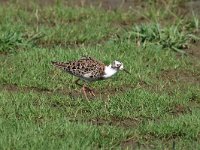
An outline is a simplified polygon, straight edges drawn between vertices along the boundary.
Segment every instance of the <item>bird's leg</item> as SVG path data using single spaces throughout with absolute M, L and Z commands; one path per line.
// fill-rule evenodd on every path
M 82 85 L 79 83 L 80 79 L 76 79 L 78 80 L 75 80 L 75 84 L 83 88 L 81 88 L 81 89 L 83 93 L 86 98 L 87 99 L 88 99 L 87 96 L 85 86 L 86 85 Z
M 94 90 L 87 86 L 88 87 L 85 87 L 87 91 L 88 91 L 90 95 L 95 96 Z
M 75 82 L 75 84 L 82 87 L 82 86 L 84 86 L 79 83 L 80 79 L 77 79 Z
M 83 85 L 82 90 L 84 95 L 87 100 L 88 98 L 86 92 L 87 90 L 85 86 L 86 85 Z
M 81 88 L 81 89 L 83 93 L 86 98 L 87 100 L 88 98 L 86 93 L 86 89 L 85 85 L 82 85 L 79 83 L 80 79 L 77 79 L 75 82 L 75 84 L 83 88 Z
M 88 99 L 87 96 L 86 92 L 89 92 L 90 95 L 95 96 L 94 91 L 88 87 L 87 88 L 84 83 L 84 85 L 81 85 L 79 82 L 80 79 L 78 79 L 75 81 L 75 85 L 76 83 L 77 85 L 82 87 L 82 89 L 83 93 L 86 98 L 87 99 Z
M 93 96 L 95 96 L 94 91 L 95 90 L 90 89 L 92 88 L 86 87 L 85 87 L 89 93 Z

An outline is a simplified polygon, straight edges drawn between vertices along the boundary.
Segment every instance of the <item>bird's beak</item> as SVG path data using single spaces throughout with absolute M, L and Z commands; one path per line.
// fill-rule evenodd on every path
M 131 75 L 131 73 L 125 69 L 122 70 Z

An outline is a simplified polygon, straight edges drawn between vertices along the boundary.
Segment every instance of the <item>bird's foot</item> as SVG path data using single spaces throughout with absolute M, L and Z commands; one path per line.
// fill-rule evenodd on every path
M 86 90 L 90 95 L 95 96 L 94 90 L 88 87 L 85 87 Z
M 95 90 L 93 90 L 88 87 L 83 86 L 82 89 L 83 93 L 86 98 L 87 99 L 88 99 L 87 94 L 88 92 L 91 96 L 95 96 L 94 91 Z

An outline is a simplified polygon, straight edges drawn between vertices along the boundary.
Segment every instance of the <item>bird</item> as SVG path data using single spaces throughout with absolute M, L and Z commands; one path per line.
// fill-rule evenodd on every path
M 121 70 L 125 71 L 126 73 L 130 74 L 130 72 L 128 70 L 124 69 L 124 66 L 122 62 L 115 60 L 110 64 L 109 65 L 105 65 L 104 63 L 93 58 L 88 56 L 84 56 L 77 60 L 74 60 L 67 62 L 51 61 L 52 64 L 56 67 L 63 70 L 68 73 L 74 76 L 78 77 L 78 78 L 75 82 L 75 84 L 82 87 L 81 89 L 86 99 L 88 99 L 87 95 L 87 91 L 90 95 L 95 96 L 95 94 L 93 90 L 86 86 L 86 84 L 81 85 L 79 82 L 81 80 L 88 82 L 92 82 L 102 80 L 107 79 L 111 77 Z

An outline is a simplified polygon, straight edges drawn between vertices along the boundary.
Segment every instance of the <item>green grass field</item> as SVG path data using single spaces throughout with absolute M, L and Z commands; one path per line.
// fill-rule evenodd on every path
M 105 9 L 100 7 L 80 6 L 67 6 L 66 2 L 58 2 L 47 5 L 41 5 L 37 3 L 18 1 L 12 1 L 0 4 L 0 136 L 0 149 L 8 150 L 13 149 L 21 150 L 26 149 L 122 149 L 200 149 L 200 64 L 199 39 L 200 31 L 199 16 L 194 13 L 183 15 L 185 10 L 177 0 L 157 2 L 155 1 L 141 2 L 143 6 L 132 9 Z M 108 64 L 115 60 L 119 60 L 123 62 L 126 69 L 130 71 L 131 75 L 121 72 L 110 79 L 93 83 L 89 85 L 95 89 L 96 97 L 90 97 L 86 100 L 78 87 L 73 83 L 76 78 L 52 66 L 50 61 L 66 61 L 78 59 L 84 55 L 91 56 Z

